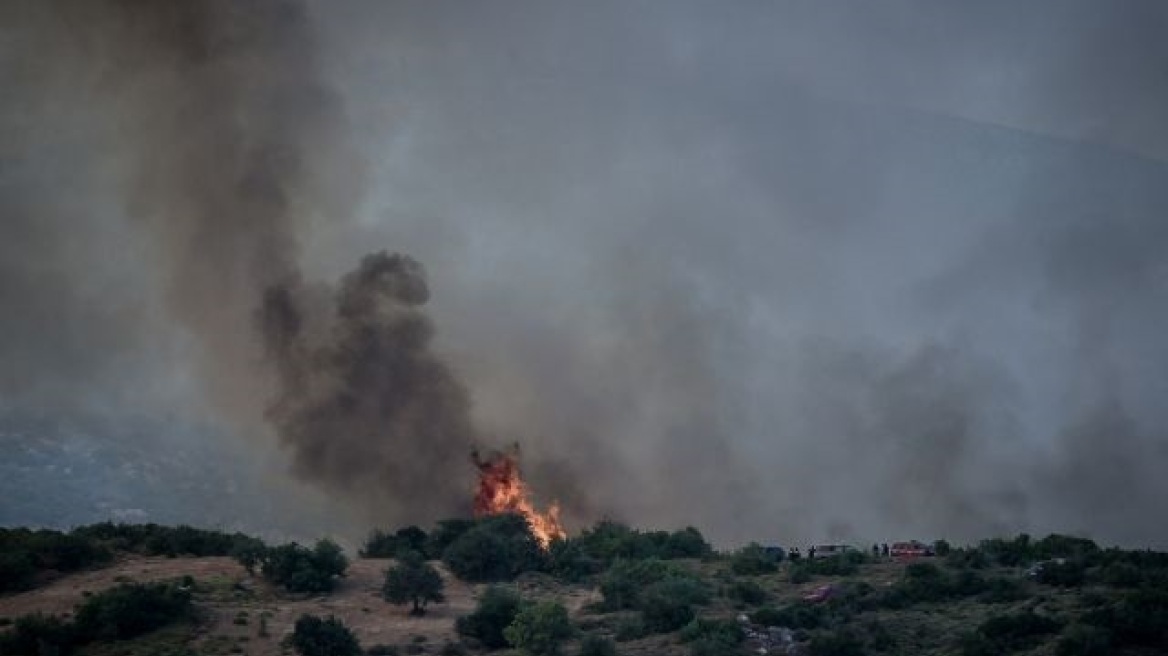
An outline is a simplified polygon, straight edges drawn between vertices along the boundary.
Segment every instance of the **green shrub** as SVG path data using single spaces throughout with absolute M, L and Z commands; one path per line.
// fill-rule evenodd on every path
M 968 637 L 962 651 L 968 656 L 980 656 L 987 653 L 999 653 L 1031 649 L 1041 643 L 1044 636 L 1057 632 L 1060 628 L 1060 623 L 1050 618 L 1036 614 L 1031 611 L 1026 611 L 1015 614 L 995 616 L 987 620 L 980 625 L 973 636 Z
M 735 621 L 698 618 L 692 621 L 682 629 L 679 635 L 680 640 L 686 643 L 708 638 L 712 638 L 730 644 L 737 644 L 742 642 L 744 638 L 743 632 Z
M 513 622 L 520 609 L 520 598 L 516 593 L 505 588 L 494 586 L 487 588 L 473 613 L 459 618 L 456 622 L 456 630 L 459 635 L 475 639 L 488 649 L 496 649 L 505 647 L 509 644 L 504 635 L 504 629 Z
M 416 526 L 409 526 L 397 530 L 392 534 L 377 530 L 371 532 L 364 545 L 359 551 L 359 556 L 367 558 L 396 558 L 402 552 L 413 552 L 425 555 L 429 542 L 429 538 L 425 531 Z
M 617 651 L 615 643 L 610 639 L 594 634 L 588 634 L 581 642 L 581 647 L 578 656 L 617 656 Z
M 68 654 L 81 642 L 73 624 L 56 617 L 37 613 L 20 617 L 16 619 L 12 628 L 0 635 L 0 654 L 38 656 L 42 654 Z
M 664 559 L 685 558 L 704 558 L 712 555 L 712 548 L 701 533 L 695 527 L 688 527 L 671 533 L 660 550 L 659 557 Z
M 166 583 L 121 585 L 90 596 L 79 606 L 72 622 L 40 614 L 28 615 L 18 618 L 11 629 L 0 635 L 0 654 L 25 655 L 35 656 L 48 653 L 66 654 L 91 642 L 132 638 L 188 616 L 191 608 L 189 593 Z
M 521 572 L 541 570 L 544 566 L 543 553 L 527 522 L 522 516 L 508 514 L 482 518 L 451 542 L 443 551 L 442 559 L 455 575 L 464 580 L 474 582 L 491 582 L 512 580 Z
M 604 564 L 601 560 L 588 554 L 577 540 L 565 539 L 563 540 L 554 540 L 549 546 L 546 557 L 546 567 L 548 572 L 562 581 L 571 582 L 577 582 L 602 571 Z
M 312 550 L 294 543 L 264 549 L 260 560 L 264 577 L 292 592 L 327 592 L 333 589 L 336 577 L 343 576 L 348 564 L 347 560 L 339 546 L 328 540 L 319 540 Z
M 77 610 L 74 619 L 77 635 L 82 641 L 105 640 L 119 640 L 137 636 L 188 616 L 191 609 L 190 593 L 167 583 L 148 584 L 123 584 L 96 594 L 86 599 Z
M 665 633 L 674 631 L 684 626 L 694 619 L 695 614 L 691 602 L 684 594 L 679 595 L 671 593 L 676 589 L 667 582 L 663 582 L 649 587 L 642 594 L 637 607 L 641 612 L 646 630 L 655 633 Z
M 648 634 L 645 624 L 641 616 L 638 614 L 623 617 L 619 619 L 616 625 L 614 633 L 614 637 L 616 641 L 621 642 L 640 639 Z
M 301 616 L 296 622 L 289 641 L 293 648 L 302 656 L 359 656 L 362 652 L 356 637 L 341 621 L 331 616 L 326 619 L 306 614 Z
M 603 520 L 570 540 L 588 560 L 600 563 L 601 568 L 606 567 L 618 560 L 697 558 L 705 558 L 713 553 L 711 546 L 697 529 L 689 527 L 670 533 L 665 531 L 640 532 L 610 520 Z
M 983 569 L 989 566 L 989 559 L 984 552 L 976 548 L 960 548 L 952 549 L 945 557 L 945 564 L 950 567 L 955 568 L 964 568 Z
M 77 528 L 72 531 L 72 535 L 107 545 L 116 550 L 151 555 L 208 557 L 213 556 L 230 556 L 236 551 L 249 546 L 262 546 L 262 542 L 256 538 L 239 533 L 230 534 L 215 530 L 200 529 L 184 525 L 171 527 L 154 524 L 117 524 L 106 522 Z
M 558 654 L 561 644 L 573 635 L 573 629 L 564 606 L 554 602 L 539 602 L 522 607 L 512 623 L 504 631 L 504 635 L 510 644 L 516 647 L 524 654 L 532 656 L 554 656 Z
M 833 631 L 831 632 L 821 632 L 814 634 L 808 644 L 808 653 L 812 656 L 864 656 L 864 644 L 860 639 L 850 632 L 846 631 Z
M 812 629 L 817 628 L 824 624 L 828 611 L 822 606 L 803 603 L 792 603 L 781 608 L 769 607 L 763 607 L 750 615 L 751 621 L 758 625 L 784 627 L 795 629 Z
M 738 643 L 732 643 L 726 642 L 716 637 L 702 637 L 690 643 L 690 656 L 746 656 L 751 653 Z
M 799 567 L 805 568 L 810 574 L 826 576 L 852 576 L 858 571 L 858 564 L 864 560 L 864 555 L 857 552 L 850 553 L 823 558 L 807 559 L 800 562 Z
M 6 529 L 0 527 L 0 592 L 22 590 L 31 587 L 38 572 L 48 571 L 69 572 L 107 562 L 113 557 L 111 551 L 94 540 L 81 536 L 50 530 L 31 530 L 23 528 Z
M 419 553 L 411 551 L 399 552 L 400 558 L 398 564 L 386 570 L 382 593 L 383 598 L 396 605 L 412 604 L 411 615 L 424 615 L 426 605 L 430 602 L 442 602 L 446 600 L 443 594 L 444 583 L 438 571 L 423 560 Z
M 788 579 L 791 584 L 800 584 L 808 582 L 813 578 L 811 568 L 806 565 L 806 561 L 792 561 L 788 571 Z
M 777 572 L 779 559 L 770 554 L 760 545 L 756 543 L 751 543 L 734 553 L 730 560 L 730 567 L 732 572 L 741 576 L 750 576 Z
M 756 605 L 764 603 L 768 597 L 766 591 L 758 584 L 752 581 L 746 580 L 737 580 L 728 586 L 725 592 L 725 596 L 731 599 L 750 605 Z
M 1114 601 L 1103 603 L 1084 614 L 1083 620 L 1087 623 L 1110 631 L 1113 646 L 1118 647 L 1134 646 L 1168 649 L 1168 590 L 1153 588 L 1147 588 L 1127 593 Z
M 644 589 L 653 584 L 668 578 L 685 578 L 687 574 L 674 564 L 652 558 L 640 560 L 618 560 L 601 579 L 599 588 L 604 600 L 602 606 L 608 610 L 617 610 L 635 607 Z

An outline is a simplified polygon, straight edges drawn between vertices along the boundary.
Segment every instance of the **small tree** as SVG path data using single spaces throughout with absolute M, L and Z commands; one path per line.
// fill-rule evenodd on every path
M 412 601 L 411 615 L 424 615 L 427 602 L 444 602 L 443 589 L 444 585 L 440 575 L 436 569 L 424 561 L 417 552 L 405 552 L 400 557 L 399 564 L 387 570 L 386 577 L 382 592 L 384 599 L 396 605 L 403 605 Z
M 559 648 L 563 641 L 571 637 L 574 632 L 564 605 L 553 602 L 539 602 L 522 608 L 512 623 L 504 631 L 504 635 L 511 644 L 519 648 L 521 652 L 530 656 L 554 656 L 559 653 Z
M 456 630 L 460 635 L 476 639 L 489 649 L 496 649 L 509 646 L 503 630 L 514 621 L 520 606 L 520 597 L 514 592 L 503 587 L 492 586 L 487 589 L 480 600 L 476 609 L 472 614 L 458 618 L 456 622 Z
M 331 616 L 326 619 L 310 615 L 303 615 L 296 622 L 290 640 L 291 644 L 301 656 L 360 656 L 362 651 L 355 636 L 341 621 Z

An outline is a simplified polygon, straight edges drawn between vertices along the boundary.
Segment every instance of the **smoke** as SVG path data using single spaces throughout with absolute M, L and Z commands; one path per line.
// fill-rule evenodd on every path
M 1165 489 L 1168 295 L 1168 198 L 1164 10 L 1158 3 L 893 3 L 844 9 L 800 1 L 771 6 L 528 5 L 262 2 L 138 3 L 9 3 L 4 9 L 3 154 L 22 165 L 3 170 L 0 299 L 7 311 L 0 323 L 0 390 L 14 407 L 100 388 L 123 404 L 183 372 L 205 391 L 165 385 L 172 402 L 206 401 L 242 435 L 275 432 L 298 474 L 383 522 L 423 521 L 467 509 L 470 444 L 490 435 L 523 443 L 524 472 L 543 505 L 558 497 L 570 528 L 606 515 L 648 526 L 697 525 L 721 542 L 983 537 L 992 532 L 1070 530 L 1137 544 L 1165 544 L 1156 516 Z
M 466 465 L 470 446 L 477 440 L 469 418 L 469 395 L 447 366 L 430 351 L 433 326 L 421 309 L 429 294 L 421 266 L 409 257 L 382 253 L 365 256 L 359 267 L 341 280 L 327 333 L 314 340 L 307 329 L 306 304 L 297 300 L 306 290 L 284 285 L 267 289 L 260 319 L 269 357 L 279 372 L 279 394 L 267 414 L 284 443 L 293 449 L 295 473 L 362 502 L 367 509 L 382 508 L 382 519 L 425 521 L 454 514 L 469 507 Z
M 68 43 L 66 77 L 93 82 L 79 96 L 96 100 L 117 149 L 106 161 L 120 165 L 122 194 L 134 229 L 148 235 L 148 260 L 141 263 L 140 275 L 159 275 L 158 291 L 169 315 L 192 336 L 197 348 L 195 365 L 213 410 L 231 421 L 243 436 L 263 433 L 265 420 L 289 452 L 294 474 L 342 497 L 380 521 L 426 521 L 467 510 L 470 485 L 468 454 L 474 439 L 467 392 L 429 347 L 434 328 L 421 308 L 429 295 L 421 265 L 406 256 L 369 255 L 335 287 L 303 283 L 300 237 L 310 223 L 342 227 L 351 219 L 365 179 L 361 159 L 351 147 L 340 102 L 318 71 L 308 10 L 299 2 L 138 3 L 114 0 L 94 3 L 58 3 L 40 16 L 45 42 Z M 94 340 L 84 350 L 101 348 Z

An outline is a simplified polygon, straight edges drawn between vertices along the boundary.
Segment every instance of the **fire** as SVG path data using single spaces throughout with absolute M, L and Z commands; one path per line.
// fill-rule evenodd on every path
M 474 500 L 474 513 L 476 517 L 495 514 L 516 513 L 524 517 L 542 548 L 546 549 L 553 539 L 566 537 L 559 519 L 559 506 L 555 501 L 542 513 L 536 509 L 530 498 L 530 491 L 520 475 L 518 444 L 505 452 L 496 452 L 483 459 L 477 451 L 471 457 L 480 471 L 478 486 Z

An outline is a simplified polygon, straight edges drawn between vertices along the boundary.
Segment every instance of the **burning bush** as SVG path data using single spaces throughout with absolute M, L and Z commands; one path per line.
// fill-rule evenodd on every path
M 522 516 L 529 525 L 532 534 L 543 549 L 547 549 L 553 540 L 565 538 L 566 534 L 560 522 L 558 505 L 554 501 L 545 512 L 538 511 L 532 501 L 530 491 L 521 477 L 519 467 L 519 449 L 517 443 L 509 451 L 493 453 L 483 458 L 476 450 L 471 456 L 480 473 L 479 482 L 474 501 L 474 510 L 476 517 L 504 514 L 516 514 Z

